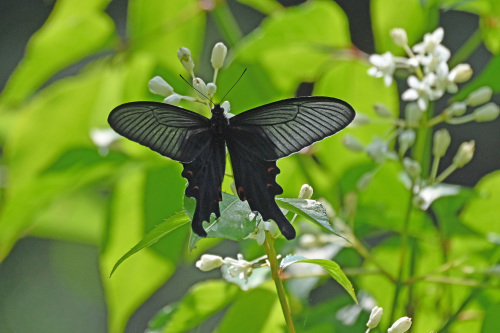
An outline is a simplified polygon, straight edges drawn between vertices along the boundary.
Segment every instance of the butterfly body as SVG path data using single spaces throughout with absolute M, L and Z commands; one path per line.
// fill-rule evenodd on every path
M 315 142 L 334 134 L 348 125 L 354 117 L 354 111 L 350 105 L 338 99 L 326 97 L 301 97 L 271 103 L 228 118 L 221 105 L 215 105 L 210 119 L 188 110 L 167 104 L 152 102 L 136 102 L 120 105 L 112 111 L 108 119 L 111 126 L 116 132 L 161 154 L 182 163 L 183 169 L 182 176 L 188 180 L 185 195 L 196 199 L 196 207 L 192 222 L 192 231 L 201 236 L 207 236 L 202 224 L 210 219 L 211 213 L 220 216 L 219 203 L 222 199 L 221 188 L 225 170 L 225 152 L 227 147 L 230 156 L 236 188 L 240 199 L 249 203 L 251 210 L 259 212 L 264 220 L 274 220 L 286 238 L 292 240 L 295 236 L 295 230 L 276 204 L 275 197 L 283 192 L 282 188 L 275 180 L 280 171 L 276 164 L 278 159 L 297 152 Z

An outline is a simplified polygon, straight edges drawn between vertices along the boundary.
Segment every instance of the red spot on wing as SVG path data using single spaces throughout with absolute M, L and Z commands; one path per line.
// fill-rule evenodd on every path
M 267 185 L 266 183 L 267 188 L 269 188 L 273 187 L 273 185 L 268 183 Z
M 275 169 L 274 167 L 269 167 L 267 170 L 268 174 L 269 173 Z
M 190 170 L 187 170 L 186 173 L 187 175 L 188 173 L 191 177 L 193 174 L 194 173 Z
M 241 186 L 239 187 L 238 188 L 238 194 L 239 198 L 243 201 L 247 200 L 245 195 L 244 192 L 243 188 Z
M 218 201 L 222 201 L 221 187 L 219 185 L 218 190 Z
M 199 190 L 199 186 L 193 186 L 193 189 Z

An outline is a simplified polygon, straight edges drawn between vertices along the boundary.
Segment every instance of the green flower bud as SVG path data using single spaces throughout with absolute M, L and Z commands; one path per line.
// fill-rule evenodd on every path
M 474 110 L 473 115 L 475 121 L 480 122 L 490 121 L 494 120 L 498 117 L 500 113 L 500 109 L 498 105 L 492 102 L 490 102 Z
M 477 106 L 485 103 L 489 101 L 490 101 L 493 92 L 491 88 L 487 86 L 484 86 L 474 91 L 470 94 L 469 95 L 466 102 L 470 106 Z
M 419 163 L 417 161 L 410 159 L 412 158 L 405 157 L 403 160 L 403 165 L 405 169 L 409 176 L 413 179 L 415 179 L 420 176 L 421 171 L 421 167 Z
M 433 154 L 434 156 L 439 158 L 445 155 L 446 152 L 451 142 L 451 137 L 448 131 L 449 130 L 443 129 L 438 130 L 434 133 L 433 144 Z
M 469 142 L 465 142 L 461 144 L 456 155 L 455 156 L 453 160 L 453 164 L 458 168 L 460 168 L 472 160 L 474 153 L 475 148 L 475 144 L 474 140 Z
M 451 115 L 455 117 L 459 117 L 465 114 L 467 105 L 465 103 L 461 102 L 455 102 L 450 106 L 446 109 L 451 113 Z
M 364 147 L 361 142 L 358 141 L 355 137 L 350 135 L 345 135 L 342 141 L 345 146 L 350 150 L 356 152 L 360 152 L 364 150 Z
M 471 77 L 473 73 L 473 71 L 469 64 L 459 64 L 450 71 L 449 76 L 449 80 L 456 83 L 462 83 L 468 81 Z
M 408 40 L 406 31 L 404 29 L 400 28 L 395 28 L 390 31 L 390 34 L 396 44 L 400 46 L 404 46 L 408 44 Z
M 408 103 L 405 109 L 405 118 L 408 125 L 408 126 L 413 127 L 417 127 L 419 124 L 423 113 L 418 106 L 417 103 Z
M 383 104 L 379 103 L 376 103 L 374 106 L 374 110 L 377 115 L 384 118 L 393 117 L 393 115 L 391 111 Z
M 211 62 L 214 69 L 219 69 L 222 67 L 227 54 L 227 48 L 224 44 L 219 42 L 214 47 L 212 51 Z
M 180 60 L 184 67 L 188 72 L 192 73 L 193 70 L 195 66 L 191 55 L 190 50 L 184 47 L 181 47 L 177 52 L 178 59 Z

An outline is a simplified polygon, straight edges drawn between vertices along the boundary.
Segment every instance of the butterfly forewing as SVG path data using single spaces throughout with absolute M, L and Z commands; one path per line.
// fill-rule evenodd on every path
M 117 107 L 110 113 L 108 121 L 111 126 L 116 132 L 161 154 L 174 160 L 185 163 L 193 161 L 197 157 L 200 152 L 204 150 L 211 139 L 210 126 L 210 120 L 194 112 L 168 104 L 152 102 L 133 102 L 121 105 Z
M 284 100 L 258 107 L 230 118 L 229 133 L 228 137 L 237 141 L 249 152 L 266 160 L 276 160 L 299 151 L 313 143 L 332 135 L 343 129 L 353 120 L 355 112 L 350 105 L 341 100 L 327 97 L 301 97 L 297 98 Z

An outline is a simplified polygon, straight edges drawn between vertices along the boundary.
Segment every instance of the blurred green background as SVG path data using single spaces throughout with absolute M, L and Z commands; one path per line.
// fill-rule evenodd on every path
M 182 196 L 185 180 L 179 175 L 182 167 L 128 141 L 104 157 L 100 156 L 89 135 L 90 128 L 105 128 L 107 113 L 121 103 L 137 100 L 159 100 L 147 91 L 147 80 L 160 74 L 179 92 L 189 94 L 190 88 L 176 76 L 184 71 L 176 57 L 177 48 L 184 46 L 192 50 L 200 77 L 211 78 L 209 62 L 211 47 L 221 40 L 229 46 L 231 66 L 221 73 L 219 92 L 226 92 L 245 67 L 249 70 L 229 97 L 235 114 L 261 104 L 296 95 L 323 94 L 345 99 L 361 113 L 371 115 L 374 101 L 384 102 L 395 111 L 399 109 L 396 87 L 384 88 L 382 81 L 365 76 L 369 63 L 357 51 L 369 54 L 395 48 L 387 35 L 391 27 L 404 26 L 413 42 L 420 40 L 423 34 L 441 26 L 445 29 L 444 44 L 454 53 L 483 22 L 477 14 L 464 11 L 439 9 L 439 5 L 453 1 L 409 1 L 400 6 L 390 1 L 229 1 L 216 4 L 210 1 L 108 1 L 102 0 L 80 1 L 2 0 L 0 4 L 0 86 L 2 90 L 0 109 L 1 186 L 0 257 L 5 259 L 0 266 L 0 332 L 108 332 L 142 332 L 156 312 L 165 305 L 180 298 L 194 282 L 219 277 L 218 272 L 200 273 L 193 264 L 206 247 L 216 246 L 211 252 L 234 257 L 239 248 L 236 243 L 207 241 L 191 254 L 187 254 L 185 243 L 189 230 L 183 227 L 137 257 L 141 258 L 120 270 L 112 279 L 106 278 L 114 262 L 140 239 L 144 232 L 182 208 Z M 287 196 L 294 197 L 303 182 L 313 183 L 317 192 L 334 203 L 341 201 L 331 189 L 352 165 L 365 163 L 345 150 L 336 138 L 320 145 L 320 155 L 336 173 L 327 177 L 309 161 L 295 156 L 281 162 L 282 175 L 278 178 Z M 476 154 L 472 162 L 453 174 L 446 182 L 473 187 L 483 176 L 500 167 L 500 121 L 449 128 L 453 138 L 449 153 L 441 165 L 448 165 L 461 142 L 473 138 L 476 142 Z M 488 47 L 481 45 L 466 61 L 480 74 L 497 52 L 494 34 Z M 359 127 L 352 132 L 367 144 L 374 133 L 384 133 L 386 124 L 367 131 Z M 310 301 L 320 303 L 322 292 L 316 292 Z M 326 290 L 336 290 L 334 285 L 326 284 Z M 495 80 L 483 77 L 478 79 L 490 83 Z M 473 81 L 468 91 L 481 84 Z M 341 152 L 335 157 L 330 156 L 332 150 Z

